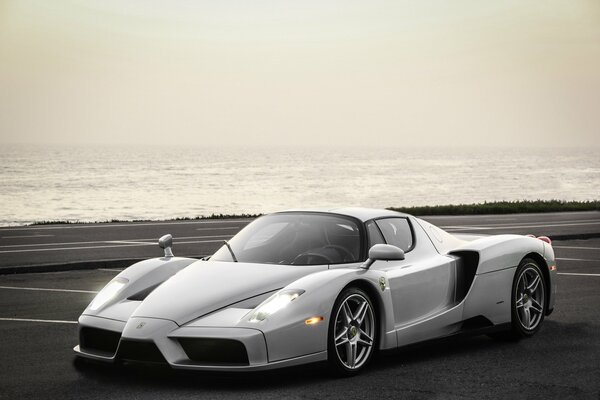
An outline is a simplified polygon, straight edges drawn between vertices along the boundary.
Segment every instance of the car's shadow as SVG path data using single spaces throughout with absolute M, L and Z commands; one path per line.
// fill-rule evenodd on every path
M 75 358 L 73 364 L 77 371 L 85 377 L 99 382 L 117 385 L 142 385 L 147 388 L 158 388 L 199 389 L 235 391 L 242 391 L 263 389 L 267 386 L 271 389 L 282 387 L 292 388 L 336 381 L 336 376 L 330 373 L 326 363 L 320 363 L 287 368 L 278 370 L 255 372 L 214 372 L 174 370 L 166 366 L 152 366 L 136 364 L 121 365 L 117 364 L 104 364 Z M 486 336 L 461 336 L 440 339 L 409 347 L 379 353 L 368 368 L 353 379 L 358 381 L 367 380 L 378 374 L 390 374 L 397 375 L 403 371 L 427 368 L 432 365 L 443 364 L 449 360 L 466 358 L 477 356 L 492 357 L 502 354 L 513 354 L 518 359 L 519 343 L 512 341 L 494 340 Z M 535 336 L 546 343 L 543 337 L 557 331 L 563 331 L 566 327 L 554 321 L 546 321 L 544 329 Z
M 103 364 L 82 359 L 77 357 L 72 361 L 75 368 L 86 377 L 99 381 L 106 381 L 112 384 L 123 384 L 130 385 L 142 384 L 146 387 L 166 388 L 170 387 L 185 388 L 199 388 L 221 390 L 239 390 L 243 391 L 264 388 L 265 382 L 269 382 L 269 386 L 275 387 L 280 386 L 290 386 L 298 383 L 298 377 L 301 376 L 304 384 L 330 378 L 326 363 L 319 363 L 268 371 L 252 372 L 221 372 L 182 370 L 176 370 L 164 365 L 137 364 L 133 363 L 121 364 Z

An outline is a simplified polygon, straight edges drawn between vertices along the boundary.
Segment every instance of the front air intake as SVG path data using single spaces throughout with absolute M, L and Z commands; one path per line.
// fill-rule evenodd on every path
M 149 363 L 166 363 L 166 360 L 154 342 L 150 341 L 141 341 L 127 340 L 123 339 L 120 344 L 118 351 L 117 358 L 125 361 L 129 361 Z
M 189 359 L 196 363 L 207 365 L 223 365 L 236 366 L 249 365 L 248 355 L 244 344 L 236 340 L 228 339 L 202 338 L 177 338 Z
M 79 332 L 80 340 L 80 347 L 83 352 L 101 355 L 111 357 L 114 355 L 117 349 L 121 335 L 121 333 L 102 329 L 87 327 L 82 327 Z

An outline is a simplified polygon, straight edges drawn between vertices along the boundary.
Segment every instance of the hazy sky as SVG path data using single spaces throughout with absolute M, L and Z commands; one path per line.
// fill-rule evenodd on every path
M 257 144 L 395 145 L 400 146 L 459 145 L 600 146 L 600 0 L 433 1 L 327 0 L 51 0 L 0 0 L 0 142 L 113 143 L 177 143 L 186 145 Z

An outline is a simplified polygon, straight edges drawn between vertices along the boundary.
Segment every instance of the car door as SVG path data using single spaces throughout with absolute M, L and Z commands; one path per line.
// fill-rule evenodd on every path
M 447 309 L 453 301 L 454 289 L 454 263 L 451 258 L 440 255 L 433 247 L 431 243 L 422 236 L 417 244 L 413 228 L 407 218 L 385 218 L 374 221 L 386 243 L 399 247 L 405 251 L 405 259 L 399 262 L 392 263 L 386 272 L 392 295 L 396 330 L 430 318 Z M 369 227 L 371 232 L 374 227 Z

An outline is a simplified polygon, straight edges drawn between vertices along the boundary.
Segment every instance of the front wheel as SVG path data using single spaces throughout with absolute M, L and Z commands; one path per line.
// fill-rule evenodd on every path
M 328 338 L 328 360 L 333 371 L 339 375 L 346 376 L 354 375 L 364 369 L 371 359 L 376 346 L 377 336 L 377 321 L 372 303 L 368 295 L 358 288 L 348 288 L 341 293 L 334 305 L 330 322 Z

